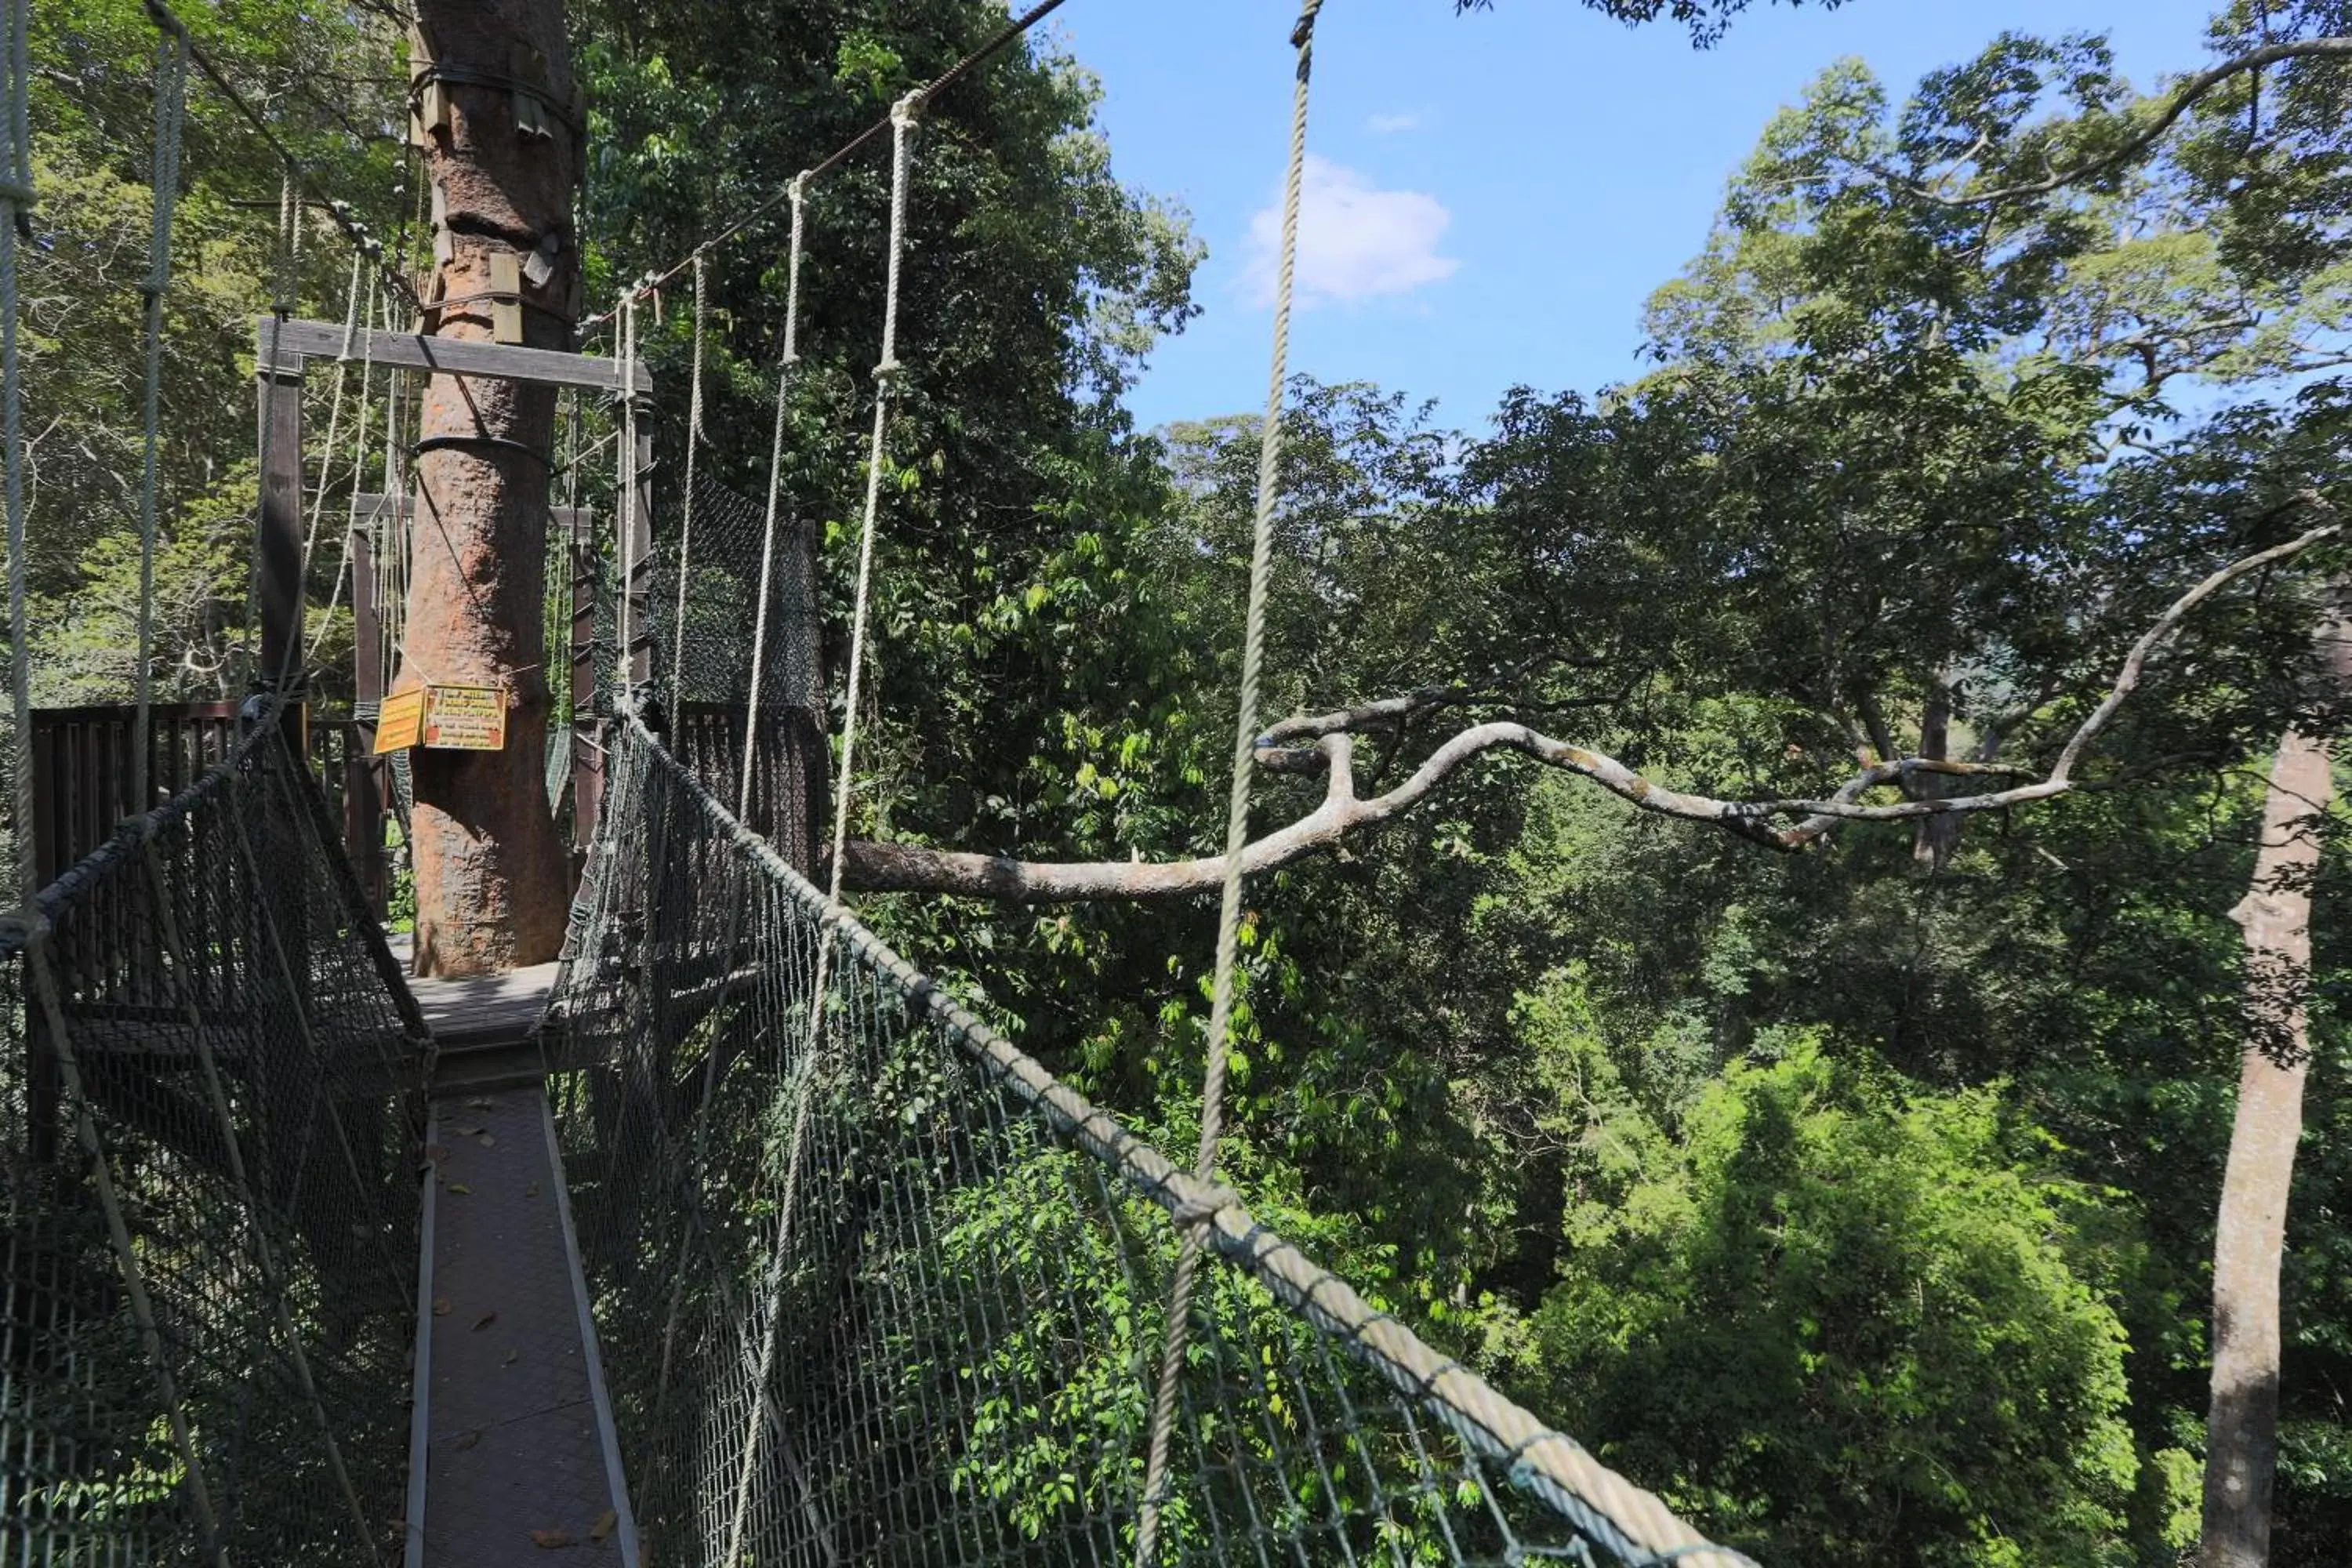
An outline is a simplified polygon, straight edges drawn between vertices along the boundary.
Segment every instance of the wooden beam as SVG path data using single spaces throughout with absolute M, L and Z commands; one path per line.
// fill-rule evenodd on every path
M 572 774 L 573 872 L 576 878 L 582 872 L 601 809 L 603 788 L 604 728 L 595 712 L 596 677 L 593 643 L 601 563 L 585 508 L 575 512 L 570 530 L 570 563 L 572 578 L 571 672 L 571 742 Z
M 389 876 L 385 858 L 385 792 L 390 781 L 385 763 L 372 755 L 375 724 L 372 718 L 356 721 L 346 745 L 343 801 L 345 848 L 371 911 L 381 921 L 388 911 Z M 384 687 L 381 638 L 382 625 L 371 529 L 353 528 L 349 542 L 354 641 L 354 705 L 359 713 L 371 713 L 381 701 Z
M 372 522 L 381 516 L 392 515 L 403 521 L 412 521 L 415 513 L 415 500 L 412 497 L 396 498 L 383 494 L 363 491 L 355 498 L 357 521 L 362 524 Z M 593 516 L 590 509 L 551 505 L 548 510 L 554 524 L 568 535 Z
M 257 340 L 259 370 L 298 374 L 303 363 L 310 359 L 373 363 L 401 369 L 516 380 L 611 393 L 624 390 L 619 361 L 512 345 L 354 328 L 348 334 L 352 351 L 345 354 L 346 328 L 336 322 L 263 318 L 257 324 Z M 649 398 L 655 390 L 651 374 L 640 361 L 634 376 L 637 395 Z

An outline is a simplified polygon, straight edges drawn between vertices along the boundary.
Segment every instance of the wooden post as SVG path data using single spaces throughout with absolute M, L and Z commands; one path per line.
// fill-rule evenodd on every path
M 303 622 L 302 416 L 302 362 L 266 351 L 260 357 L 257 375 L 261 468 L 256 595 L 260 626 L 260 666 L 255 685 L 261 689 L 275 689 L 283 679 L 291 697 L 300 694 L 304 675 L 299 650 Z M 273 319 L 262 324 L 263 342 L 272 352 L 283 322 Z
M 633 696 L 646 696 L 651 682 L 653 637 L 649 618 L 653 599 L 652 587 L 655 564 L 652 542 L 653 452 L 649 416 L 642 419 L 635 453 L 635 503 L 630 509 L 630 540 L 628 555 L 633 566 L 624 588 L 629 601 L 625 619 L 630 630 L 630 646 L 626 650 L 626 668 Z
M 354 527 L 348 545 L 354 633 L 354 720 L 346 767 L 343 832 L 346 850 L 367 907 L 380 921 L 387 915 L 389 889 L 384 860 L 384 785 L 383 763 L 373 755 L 376 715 L 383 692 L 381 642 L 381 607 L 377 598 L 373 536 L 377 516 L 372 512 Z
M 572 797 L 572 867 L 576 882 L 595 829 L 603 794 L 603 737 L 594 705 L 596 677 L 593 641 L 600 571 L 590 513 L 583 509 L 572 517 L 569 537 L 572 584 L 571 670 Z

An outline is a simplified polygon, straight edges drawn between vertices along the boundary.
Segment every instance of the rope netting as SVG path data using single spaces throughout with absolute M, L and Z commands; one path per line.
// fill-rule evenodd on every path
M 829 749 L 824 731 L 824 676 L 818 626 L 815 540 L 808 524 L 779 514 L 771 531 L 767 509 L 716 482 L 706 470 L 692 479 L 691 539 L 656 528 L 652 600 L 657 694 L 676 706 L 667 715 L 671 747 L 716 794 L 740 811 L 796 868 L 812 866 L 817 849 L 809 826 L 824 818 Z M 614 625 L 608 587 L 599 606 L 597 654 L 613 649 L 606 629 Z M 751 791 L 742 793 L 747 713 L 758 742 L 750 751 Z M 656 521 L 687 515 L 682 495 L 659 506 Z M 765 581 L 766 615 L 760 605 Z
M 664 1563 L 1126 1563 L 1135 1552 L 1164 1306 L 1182 1227 L 1207 1222 L 1203 1268 L 1194 1291 L 1156 1560 L 1230 1563 L 1737 1563 L 1568 1439 L 1549 1430 L 1253 1220 L 1231 1193 L 1196 1181 L 1094 1110 L 934 986 L 740 826 L 640 721 L 625 715 L 611 754 L 607 805 L 550 1014 L 550 1041 L 568 1068 L 550 1085 L 634 1505 L 654 1561 Z M 824 943 L 834 948 L 820 1007 L 810 997 Z
M 130 823 L 48 888 L 0 937 L 0 1011 L 9 1028 L 0 1072 L 0 1561 L 10 1563 L 376 1563 L 396 1542 L 407 1466 L 406 1359 L 414 1321 L 423 1025 L 345 863 L 325 797 L 274 720 L 264 720 L 219 757 L 154 759 L 156 777 L 202 775 L 165 805 Z

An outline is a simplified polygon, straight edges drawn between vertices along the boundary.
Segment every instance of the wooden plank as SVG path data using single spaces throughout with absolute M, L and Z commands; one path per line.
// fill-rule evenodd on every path
M 517 380 L 610 393 L 624 391 L 619 361 L 565 353 L 453 338 L 356 329 L 350 334 L 351 353 L 344 354 L 345 329 L 341 323 L 262 318 L 256 332 L 260 369 L 275 364 L 289 374 L 309 359 L 356 362 L 365 359 L 378 365 L 409 370 Z M 635 391 L 641 398 L 653 395 L 653 379 L 641 361 L 635 372 Z

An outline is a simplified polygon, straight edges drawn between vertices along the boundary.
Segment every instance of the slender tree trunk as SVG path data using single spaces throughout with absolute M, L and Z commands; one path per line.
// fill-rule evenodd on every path
M 2270 773 L 2261 842 L 2249 891 L 2231 913 L 2244 933 L 2247 1028 L 2234 1121 L 2221 1197 L 2214 1255 L 2212 1363 L 2200 1550 L 2202 1568 L 2264 1568 L 2269 1553 L 2282 1343 L 2280 1289 L 2286 1215 L 2302 1121 L 2302 1102 L 2309 1057 L 2306 1001 L 2310 975 L 2312 891 L 2322 847 L 2321 826 L 2335 798 L 2330 743 L 2294 729 L 2281 739 Z M 2333 701 L 2348 689 L 2340 620 L 2331 616 L 2318 638 L 2324 699 Z
M 413 754 L 417 971 L 450 975 L 494 973 L 553 958 L 561 945 L 568 895 L 568 862 L 544 791 L 544 745 L 551 706 L 542 623 L 548 496 L 556 398 L 552 387 L 438 374 L 428 383 L 419 426 L 418 497 L 410 542 L 413 564 L 399 690 L 428 681 L 503 686 L 509 692 L 507 746 L 497 753 L 421 750 Z M 529 308 L 520 310 L 524 342 L 540 348 L 570 348 L 569 305 L 579 262 L 570 208 L 582 162 L 562 0 L 418 0 L 416 17 L 436 74 L 423 130 L 435 195 L 437 297 L 455 301 L 438 314 L 438 336 L 492 339 L 495 305 L 488 298 L 507 260 L 517 264 Z
M 1948 761 L 1952 705 L 1949 671 L 1941 671 L 1929 692 L 1922 720 L 1919 756 L 1935 761 Z M 1915 828 L 1914 860 L 1930 868 L 1942 865 L 1957 847 L 1962 825 L 1958 816 L 1922 817 Z M 1948 780 L 1940 774 L 1919 774 L 1911 791 L 1913 799 L 1938 798 L 1948 793 Z

